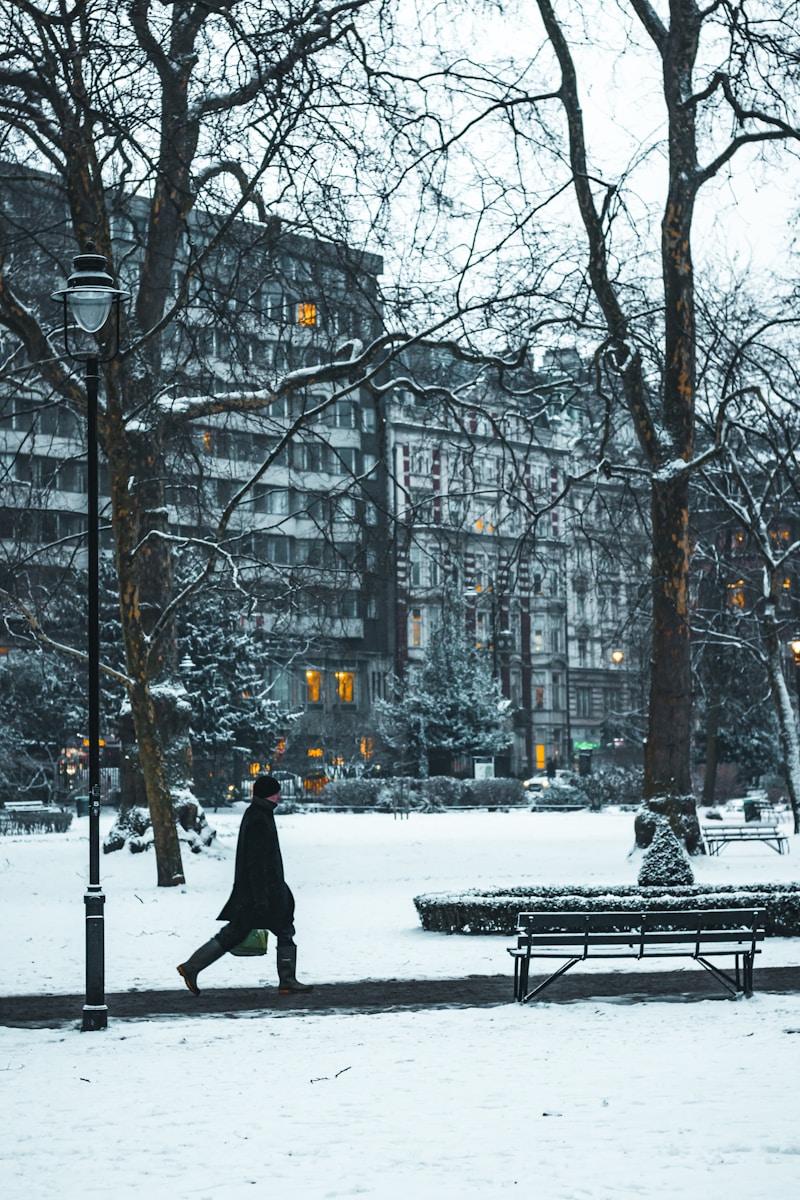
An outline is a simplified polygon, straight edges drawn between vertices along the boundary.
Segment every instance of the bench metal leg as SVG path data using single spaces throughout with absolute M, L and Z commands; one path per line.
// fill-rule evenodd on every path
M 740 955 L 736 955 L 735 975 L 733 979 L 715 964 L 699 955 L 693 957 L 706 969 L 734 996 L 742 993 L 746 996 L 751 996 L 753 987 L 753 955 L 745 953 L 740 956 L 743 960 L 741 976 L 739 962 Z
M 544 990 L 549 984 L 562 975 L 577 963 L 584 960 L 582 957 L 570 959 L 566 962 L 536 987 L 528 992 L 523 991 L 518 998 L 522 1003 L 526 1003 Z M 527 970 L 526 972 L 526 988 L 527 986 Z

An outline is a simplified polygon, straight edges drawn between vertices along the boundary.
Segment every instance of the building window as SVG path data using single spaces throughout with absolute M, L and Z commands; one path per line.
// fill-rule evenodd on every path
M 543 649 L 543 629 L 535 629 L 533 639 L 533 649 L 535 653 L 541 653 Z
M 476 614 L 476 649 L 491 648 L 491 625 L 490 614 L 484 611 L 478 611 Z
M 535 686 L 535 707 L 538 709 L 543 709 L 544 707 L 545 690 L 543 686 Z
M 578 717 L 589 718 L 593 716 L 593 706 L 592 702 L 593 698 L 592 690 L 590 687 L 580 686 L 576 688 L 576 712 Z
M 414 609 L 411 613 L 411 639 L 410 643 L 412 647 L 421 647 L 423 643 L 422 640 L 422 616 L 421 609 Z
M 322 673 L 317 670 L 306 670 L 305 674 L 306 678 L 306 688 L 307 692 L 306 699 L 307 703 L 312 704 L 317 704 L 321 703 L 322 697 Z
M 308 326 L 315 326 L 317 323 L 317 305 L 314 303 L 300 302 L 297 306 L 297 321 L 299 325 Z
M 346 671 L 338 671 L 335 673 L 336 685 L 336 693 L 338 702 L 344 704 L 352 704 L 354 701 L 354 688 L 355 676 L 354 672 Z
M 728 606 L 733 609 L 744 609 L 745 605 L 744 581 L 740 579 L 727 585 L 728 593 Z
M 560 674 L 554 673 L 551 678 L 553 697 L 552 706 L 554 710 L 559 710 L 562 708 L 561 683 Z

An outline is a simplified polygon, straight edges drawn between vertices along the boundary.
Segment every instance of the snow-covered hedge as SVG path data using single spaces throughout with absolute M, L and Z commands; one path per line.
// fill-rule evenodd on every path
M 418 895 L 414 900 L 423 928 L 429 931 L 466 934 L 494 934 L 513 935 L 519 913 L 525 911 L 646 911 L 650 909 L 682 910 L 700 908 L 764 908 L 767 936 L 800 936 L 800 884 L 782 884 L 776 883 L 745 887 L 723 886 L 677 886 L 666 889 L 628 885 L 603 887 L 596 886 L 530 887 Z
M 41 808 L 28 810 L 0 808 L 0 834 L 64 832 L 70 827 L 73 817 L 72 812 L 57 807 L 43 806 Z
M 498 808 L 523 806 L 529 801 L 520 781 L 515 779 L 461 780 L 445 776 L 436 776 L 425 779 L 400 777 L 382 779 L 349 779 L 329 782 L 313 800 L 322 807 L 334 807 L 373 808 L 377 811 L 391 811 L 397 809 L 439 810 L 454 807 L 479 807 Z

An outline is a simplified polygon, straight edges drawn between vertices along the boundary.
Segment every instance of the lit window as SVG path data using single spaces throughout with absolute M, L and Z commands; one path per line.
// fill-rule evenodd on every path
M 355 677 L 354 672 L 340 671 L 335 673 L 337 693 L 337 698 L 340 703 L 353 703 L 354 697 L 354 681 Z
M 321 702 L 321 687 L 322 675 L 320 671 L 314 670 L 306 670 L 307 703 L 316 704 Z
M 317 323 L 317 304 L 300 302 L 297 306 L 297 318 L 298 324 L 305 326 L 315 326 Z
M 211 453 L 213 446 L 213 441 L 212 432 L 209 430 L 205 430 L 203 434 L 203 446 L 206 453 Z
M 538 685 L 535 689 L 535 704 L 537 709 L 542 709 L 544 706 L 544 687 Z
M 307 756 L 313 758 L 323 758 L 323 751 L 321 747 L 317 747 L 315 748 L 309 748 L 307 751 Z
M 422 644 L 422 615 L 420 609 L 414 609 L 411 615 L 411 645 L 414 647 L 420 647 Z
M 728 604 L 730 608 L 744 609 L 745 605 L 744 583 L 741 579 L 727 585 L 728 591 Z
M 365 760 L 370 760 L 373 756 L 374 750 L 373 739 L 370 737 L 361 737 L 359 745 L 360 753 Z

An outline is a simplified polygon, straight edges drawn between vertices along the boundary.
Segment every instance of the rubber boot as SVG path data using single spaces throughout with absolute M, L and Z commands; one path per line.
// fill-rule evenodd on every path
M 277 967 L 279 979 L 279 993 L 283 994 L 306 993 L 313 991 L 313 986 L 301 984 L 296 978 L 297 947 L 293 944 L 279 945 L 277 949 Z
M 225 954 L 226 950 L 216 938 L 212 938 L 193 953 L 187 961 L 177 967 L 177 971 L 183 978 L 190 991 L 196 996 L 200 996 L 200 991 L 197 985 L 197 977 L 200 972 Z

